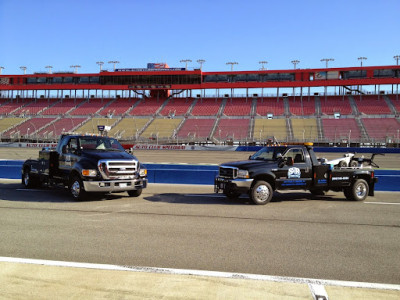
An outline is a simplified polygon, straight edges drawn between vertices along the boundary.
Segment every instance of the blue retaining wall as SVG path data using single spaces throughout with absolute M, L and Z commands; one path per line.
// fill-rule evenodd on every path
M 148 175 L 149 183 L 189 184 L 212 185 L 215 177 L 218 173 L 218 165 L 197 165 L 175 164 L 149 164 L 144 164 L 148 171 Z M 379 181 L 375 188 L 378 191 L 400 191 L 400 170 L 375 170 L 375 174 Z M 0 178 L 19 179 L 21 178 L 21 167 L 24 161 L 0 161 Z
M 328 152 L 337 153 L 348 153 L 348 152 L 352 153 L 356 152 L 357 153 L 400 153 L 400 148 L 370 148 L 348 147 L 313 147 L 314 151 L 317 152 L 321 152 L 330 153 Z M 236 151 L 242 151 L 255 152 L 259 150 L 264 147 L 258 146 L 241 146 L 237 147 Z

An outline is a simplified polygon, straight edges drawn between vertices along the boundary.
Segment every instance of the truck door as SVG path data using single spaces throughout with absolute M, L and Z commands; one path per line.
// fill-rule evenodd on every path
M 307 152 L 305 152 L 303 148 L 299 147 L 300 148 L 290 148 L 282 157 L 287 161 L 291 161 L 294 163 L 292 165 L 286 164 L 277 169 L 275 173 L 276 177 L 276 183 L 277 189 L 307 189 L 311 186 L 312 182 L 312 167 L 310 158 Z
M 61 144 L 62 149 L 60 155 L 59 164 L 59 168 L 64 178 L 68 177 L 77 159 L 78 142 L 77 138 L 73 137 L 68 140 L 62 145 Z

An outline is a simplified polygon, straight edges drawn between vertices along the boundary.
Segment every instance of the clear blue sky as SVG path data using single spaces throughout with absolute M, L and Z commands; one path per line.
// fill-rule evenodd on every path
M 181 59 L 191 59 L 190 67 L 198 67 L 197 59 L 206 59 L 203 71 L 221 71 L 230 69 L 225 62 L 236 61 L 235 70 L 256 70 L 260 68 L 259 60 L 267 60 L 267 69 L 288 69 L 294 66 L 289 62 L 294 59 L 300 60 L 299 68 L 312 68 L 323 67 L 320 58 L 334 58 L 331 67 L 345 67 L 359 65 L 358 56 L 364 56 L 368 58 L 364 65 L 395 65 L 393 55 L 400 55 L 400 0 L 338 0 L 334 1 L 320 0 L 287 0 L 283 1 L 261 0 L 204 0 L 200 1 L 182 0 L 0 0 L 0 66 L 4 66 L 3 74 L 21 74 L 20 66 L 27 66 L 27 73 L 46 71 L 45 66 L 52 65 L 54 71 L 71 70 L 70 65 L 78 64 L 82 66 L 78 73 L 98 72 L 96 61 L 120 60 L 118 67 L 145 67 L 148 62 L 166 62 L 172 67 L 182 67 Z M 111 68 L 107 62 L 104 67 Z

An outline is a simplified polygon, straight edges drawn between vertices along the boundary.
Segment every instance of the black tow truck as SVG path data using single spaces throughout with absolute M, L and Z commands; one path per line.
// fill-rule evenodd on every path
M 72 196 L 76 200 L 82 200 L 86 199 L 87 193 L 99 193 L 122 192 L 127 191 L 130 196 L 137 197 L 141 195 L 142 191 L 147 185 L 147 170 L 140 163 L 136 157 L 126 152 L 122 145 L 116 139 L 105 136 L 80 135 L 70 134 L 62 134 L 56 148 L 44 148 L 39 152 L 39 159 L 29 159 L 25 161 L 22 167 L 22 184 L 27 188 L 31 188 L 38 187 L 45 184 L 49 186 L 58 185 L 62 185 L 68 188 Z
M 219 173 L 214 182 L 214 189 L 217 194 L 220 190 L 229 198 L 236 198 L 244 193 L 248 193 L 253 204 L 264 205 L 271 201 L 274 190 L 308 190 L 315 195 L 322 195 L 327 191 L 343 191 L 345 196 L 349 200 L 363 201 L 368 196 L 374 196 L 374 187 L 377 182 L 372 166 L 378 167 L 372 159 L 359 159 L 359 166 L 343 168 L 324 163 L 325 159 L 318 159 L 312 147 L 312 143 L 306 143 L 302 145 L 282 146 L 274 146 L 264 147 L 245 161 L 230 162 L 219 165 Z M 363 162 L 367 162 L 368 166 L 364 167 Z

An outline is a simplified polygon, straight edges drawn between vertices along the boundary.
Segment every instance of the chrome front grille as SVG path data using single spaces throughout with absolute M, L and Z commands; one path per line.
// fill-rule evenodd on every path
M 98 168 L 100 172 L 104 179 L 113 179 L 111 180 L 120 179 L 133 179 L 137 176 L 138 166 L 138 162 L 135 160 L 99 160 L 98 164 Z
M 229 178 L 233 179 L 237 177 L 238 172 L 238 168 L 234 167 L 219 167 L 219 176 L 225 178 Z

